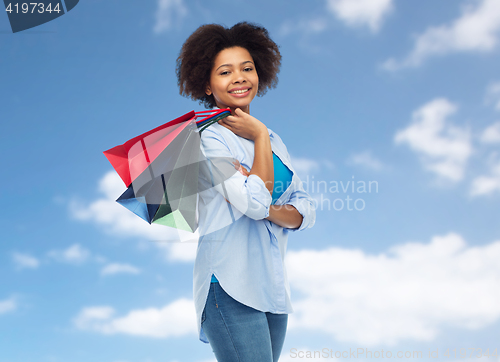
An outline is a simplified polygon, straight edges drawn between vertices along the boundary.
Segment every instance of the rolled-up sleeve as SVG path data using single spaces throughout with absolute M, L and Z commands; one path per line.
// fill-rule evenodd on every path
M 211 127 L 203 131 L 201 137 L 201 148 L 204 155 L 208 160 L 208 167 L 202 167 L 200 170 L 200 176 L 212 184 L 212 187 L 233 206 L 239 211 L 250 218 L 257 220 L 263 219 L 269 216 L 269 208 L 272 202 L 272 198 L 264 182 L 259 176 L 252 174 L 247 177 L 236 171 L 232 162 L 236 159 L 234 155 L 221 134 Z
M 301 225 L 297 228 L 293 229 L 289 229 L 289 231 L 300 231 L 314 226 L 316 217 L 316 212 L 314 202 L 312 198 L 306 193 L 298 176 L 296 176 L 296 186 L 294 190 L 291 194 L 289 199 L 286 204 L 294 206 L 303 218 Z

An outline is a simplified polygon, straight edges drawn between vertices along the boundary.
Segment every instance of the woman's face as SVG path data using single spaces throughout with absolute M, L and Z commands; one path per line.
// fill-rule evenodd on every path
M 214 96 L 216 104 L 220 108 L 229 108 L 234 112 L 234 108 L 239 108 L 248 113 L 249 113 L 249 105 L 257 93 L 259 80 L 252 57 L 246 49 L 241 47 L 233 47 L 224 49 L 218 53 L 214 61 L 214 66 L 211 72 L 209 85 L 207 85 L 206 94 Z

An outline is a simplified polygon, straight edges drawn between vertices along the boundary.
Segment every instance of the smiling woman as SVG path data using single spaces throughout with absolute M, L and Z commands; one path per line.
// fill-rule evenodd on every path
M 269 88 L 275 88 L 278 82 L 278 75 L 281 64 L 281 57 L 278 46 L 270 37 L 265 28 L 246 23 L 240 23 L 228 29 L 216 24 L 210 24 L 199 27 L 184 43 L 177 61 L 176 71 L 181 94 L 203 103 L 208 109 L 216 106 L 214 96 L 206 93 L 217 55 L 226 48 L 239 47 L 246 49 L 250 54 L 259 78 L 259 86 L 256 96 L 263 96 Z
M 208 96 L 213 95 L 215 102 L 219 108 L 230 108 L 233 113 L 237 107 L 249 114 L 249 105 L 251 101 L 256 95 L 258 90 L 259 80 L 253 59 L 249 52 L 245 48 L 239 47 L 233 47 L 221 50 L 215 59 L 209 83 L 206 92 Z
M 213 183 L 217 168 L 200 170 L 200 190 L 206 190 L 199 193 L 199 238 L 194 270 L 194 295 L 200 341 L 209 342 L 218 361 L 246 361 L 277 362 L 280 356 L 286 333 L 288 314 L 292 312 L 289 287 L 284 260 L 289 231 L 300 230 L 312 227 L 315 221 L 315 211 L 311 197 L 305 191 L 293 168 L 286 147 L 279 136 L 250 114 L 250 102 L 276 85 L 281 59 L 278 47 L 270 38 L 265 28 L 250 23 L 239 23 L 228 29 L 214 24 L 201 26 L 185 41 L 177 62 L 177 75 L 181 94 L 204 103 L 207 108 L 230 108 L 231 115 L 205 129 L 201 136 L 202 153 L 215 164 L 227 162 L 226 167 L 235 167 L 239 171 L 221 185 Z

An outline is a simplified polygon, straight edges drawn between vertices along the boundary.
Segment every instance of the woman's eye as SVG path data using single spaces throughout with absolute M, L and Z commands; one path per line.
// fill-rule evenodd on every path
M 246 71 L 251 71 L 254 69 L 250 67 L 243 69 Z
M 229 74 L 229 71 L 225 71 L 221 72 L 221 75 L 225 75 Z

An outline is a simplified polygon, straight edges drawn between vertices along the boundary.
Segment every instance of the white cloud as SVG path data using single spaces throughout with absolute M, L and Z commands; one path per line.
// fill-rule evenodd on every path
M 321 16 L 298 18 L 300 19 L 289 19 L 284 21 L 279 28 L 278 32 L 278 36 L 284 37 L 293 35 L 294 37 L 295 44 L 304 51 L 310 54 L 323 54 L 330 51 L 330 50 L 311 38 L 314 36 L 324 32 L 328 29 L 329 24 L 331 21 L 326 14 Z
M 96 323 L 109 320 L 113 315 L 115 313 L 114 309 L 108 306 L 98 306 L 92 307 L 83 308 L 77 317 L 73 321 L 76 327 L 80 329 L 92 329 L 91 327 L 96 325 Z
M 188 12 L 182 0 L 158 0 L 158 7 L 155 15 L 156 19 L 156 23 L 154 27 L 154 32 L 159 33 L 163 32 L 167 30 L 172 26 L 174 22 L 179 21 L 186 16 Z
M 178 261 L 183 262 L 190 262 L 195 260 L 196 253 L 197 247 L 197 239 L 195 240 L 190 240 L 187 242 L 178 243 L 180 242 L 173 242 L 164 244 L 160 244 L 159 247 L 163 247 L 167 252 L 167 259 L 172 262 Z
M 491 162 L 490 165 L 489 175 L 484 175 L 476 177 L 472 180 L 471 188 L 470 192 L 471 196 L 482 196 L 489 195 L 495 192 L 500 192 L 500 160 L 495 162 Z
M 372 155 L 370 151 L 363 151 L 365 152 L 358 153 L 351 155 L 347 161 L 348 164 L 357 165 L 370 169 L 378 171 L 384 168 L 382 162 Z
M 377 32 L 380 28 L 384 19 L 391 11 L 393 7 L 392 0 L 327 0 L 327 9 L 349 26 L 367 26 L 373 32 Z
M 496 122 L 484 130 L 480 138 L 481 142 L 486 143 L 500 143 L 500 122 Z
M 61 262 L 73 264 L 81 264 L 87 261 L 90 256 L 90 252 L 86 249 L 82 247 L 78 244 L 75 244 L 64 250 L 53 250 L 48 252 L 48 256 L 49 256 L 58 261 Z
M 282 36 L 287 36 L 294 33 L 300 33 L 304 35 L 314 34 L 321 33 L 327 29 L 328 23 L 327 18 L 319 17 L 305 19 L 291 20 L 285 22 L 280 26 L 279 33 Z
M 11 298 L 4 300 L 0 300 L 0 315 L 8 313 L 13 311 L 17 309 L 17 304 L 15 298 L 11 297 Z
M 140 274 L 141 270 L 138 268 L 129 264 L 119 263 L 110 263 L 102 268 L 101 271 L 101 275 L 107 276 L 105 275 L 126 274 Z
M 13 260 L 16 265 L 18 269 L 35 269 L 39 267 L 40 263 L 38 259 L 29 255 L 15 252 L 12 255 Z
M 115 313 L 114 309 L 108 306 L 91 307 L 83 308 L 82 310 L 73 321 L 75 326 L 80 329 L 105 334 L 124 334 L 147 337 L 160 338 L 178 337 L 190 334 L 196 334 L 195 311 L 193 301 L 185 298 L 181 298 L 161 308 L 152 308 L 133 310 L 124 316 L 120 317 L 114 317 Z
M 500 111 L 500 82 L 496 82 L 489 85 L 487 89 L 486 100 L 487 103 L 493 103 L 495 108 L 495 109 Z
M 399 61 L 392 58 L 386 61 L 383 66 L 386 70 L 396 70 L 405 67 L 416 67 L 420 65 L 428 58 L 433 56 L 459 52 L 487 52 L 492 51 L 496 47 L 498 40 L 498 33 L 500 29 L 500 1 L 496 0 L 476 0 L 467 2 L 467 6 L 463 6 L 463 12 L 461 16 L 450 24 L 432 27 L 428 28 L 425 32 L 417 36 L 414 47 L 407 57 Z
M 99 190 L 104 196 L 86 205 L 73 200 L 70 204 L 70 212 L 72 216 L 79 220 L 86 221 L 90 221 L 102 226 L 107 233 L 123 237 L 133 237 L 150 240 L 160 249 L 164 250 L 169 260 L 189 262 L 195 259 L 197 241 L 199 236 L 198 232 L 192 233 L 160 225 L 154 224 L 150 225 L 146 222 L 115 201 L 126 189 L 121 179 L 114 171 L 110 171 L 103 176 L 99 183 Z
M 453 181 L 458 181 L 462 179 L 467 161 L 472 152 L 469 131 L 452 125 L 447 122 L 447 118 L 455 112 L 457 108 L 454 104 L 443 98 L 439 98 L 431 101 L 413 112 L 411 124 L 406 129 L 398 131 L 394 137 L 396 144 L 406 144 L 414 151 L 419 154 L 425 168 L 443 178 Z
M 297 173 L 302 174 L 309 174 L 312 172 L 317 171 L 321 169 L 320 163 L 316 160 L 308 158 L 302 157 L 291 157 L 291 160 L 293 167 Z
M 293 302 L 295 313 L 290 315 L 289 325 L 291 329 L 308 329 L 329 334 L 337 340 L 367 346 L 382 345 L 394 345 L 402 341 L 433 341 L 447 327 L 470 329 L 484 328 L 496 322 L 500 317 L 500 263 L 500 241 L 481 246 L 468 246 L 460 235 L 450 233 L 443 236 L 434 236 L 430 243 L 410 242 L 392 247 L 387 252 L 371 255 L 359 250 L 333 247 L 325 250 L 288 251 L 286 261 L 291 288 L 299 292 L 302 298 Z

